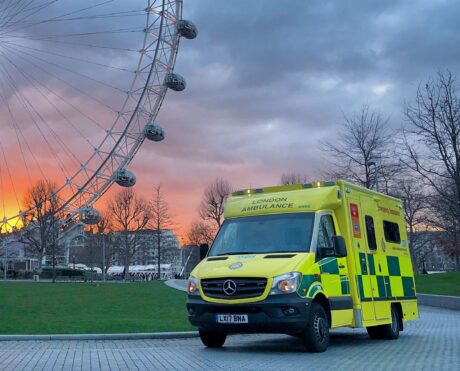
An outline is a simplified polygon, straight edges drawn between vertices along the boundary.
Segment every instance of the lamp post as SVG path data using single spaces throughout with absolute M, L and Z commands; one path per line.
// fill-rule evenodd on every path
M 5 252 L 4 269 L 4 279 L 5 281 L 7 280 L 7 276 L 8 260 L 8 244 L 5 244 Z
M 102 279 L 104 283 L 106 279 L 105 276 L 105 235 L 106 234 L 102 233 Z

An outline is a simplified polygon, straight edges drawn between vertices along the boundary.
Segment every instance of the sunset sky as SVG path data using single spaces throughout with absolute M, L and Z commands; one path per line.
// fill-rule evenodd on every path
M 184 18 L 192 20 L 200 31 L 196 40 L 181 40 L 175 71 L 187 79 L 187 89 L 183 92 L 169 91 L 156 122 L 166 129 L 167 138 L 161 143 L 145 142 L 129 168 L 137 174 L 136 190 L 148 199 L 155 184 L 161 183 L 181 234 L 198 215 L 197 210 L 204 187 L 218 177 L 228 179 L 235 189 L 277 184 L 283 172 L 300 172 L 316 179 L 327 162 L 319 148 L 319 141 L 335 139 L 344 114 L 352 114 L 366 103 L 390 117 L 390 123 L 395 129 L 404 124 L 402 114 L 404 102 L 413 101 L 418 85 L 441 69 L 449 68 L 456 76 L 460 70 L 460 3 L 456 1 L 372 1 L 226 0 L 184 0 Z M 3 158 L 8 159 L 15 189 L 19 199 L 29 182 L 19 160 L 20 153 L 8 148 L 5 120 L 0 118 L 1 128 L 0 136 L 7 153 L 5 157 L 0 153 L 0 165 L 4 186 L 0 199 L 7 211 L 18 209 Z M 29 143 L 45 163 L 47 154 L 39 152 L 43 143 L 31 136 Z M 61 184 L 64 180 L 62 174 L 50 168 L 46 175 Z M 7 97 L 7 89 L 0 70 L 0 88 Z M 69 130 L 68 141 L 72 140 L 71 130 L 62 124 L 58 130 Z M 5 118 L 5 103 L 0 99 L 0 111 Z M 72 95 L 74 102 L 85 98 Z M 3 54 L 0 37 L 0 61 Z M 103 209 L 104 199 L 97 205 Z M 63 88 L 61 95 L 69 93 Z M 94 132 L 93 140 L 100 134 Z

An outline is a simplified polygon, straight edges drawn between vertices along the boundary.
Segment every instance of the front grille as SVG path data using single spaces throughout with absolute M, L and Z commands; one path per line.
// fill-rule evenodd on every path
M 226 299 L 236 299 L 256 297 L 261 296 L 265 289 L 267 282 L 267 278 L 219 278 L 217 279 L 205 279 L 201 280 L 201 286 L 204 293 L 207 297 Z M 234 292 L 232 295 L 233 290 L 229 290 L 228 287 L 234 288 Z M 226 284 L 227 292 L 223 289 Z

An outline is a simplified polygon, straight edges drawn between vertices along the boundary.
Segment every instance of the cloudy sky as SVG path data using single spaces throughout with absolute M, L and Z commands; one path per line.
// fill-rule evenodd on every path
M 146 197 L 150 196 L 152 185 L 161 182 L 178 224 L 183 232 L 196 217 L 203 188 L 217 177 L 226 178 L 237 188 L 277 184 L 283 172 L 302 172 L 316 179 L 326 160 L 319 147 L 319 141 L 336 139 L 343 115 L 355 112 L 366 103 L 390 117 L 390 124 L 396 128 L 403 124 L 402 114 L 403 104 L 413 100 L 418 85 L 439 69 L 449 68 L 456 75 L 460 70 L 460 3 L 456 1 L 434 0 L 379 1 L 223 0 L 184 0 L 184 17 L 193 21 L 200 30 L 196 40 L 182 40 L 175 70 L 186 78 L 188 86 L 184 93 L 169 91 L 157 121 L 166 129 L 167 139 L 160 143 L 144 143 L 130 167 L 138 176 L 136 189 Z

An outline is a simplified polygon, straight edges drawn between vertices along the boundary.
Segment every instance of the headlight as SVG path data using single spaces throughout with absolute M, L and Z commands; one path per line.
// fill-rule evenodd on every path
M 298 272 L 291 272 L 286 274 L 274 277 L 272 287 L 269 295 L 282 294 L 287 294 L 291 293 L 296 292 L 299 286 L 301 278 L 301 274 Z
M 188 282 L 188 286 L 187 290 L 188 294 L 193 295 L 199 295 L 199 291 L 198 287 L 199 281 L 198 279 L 192 276 L 190 276 Z

